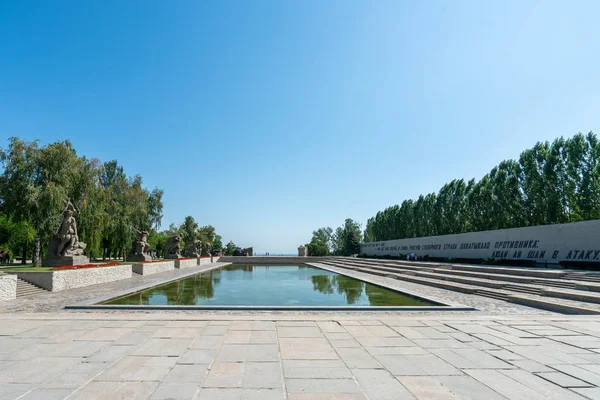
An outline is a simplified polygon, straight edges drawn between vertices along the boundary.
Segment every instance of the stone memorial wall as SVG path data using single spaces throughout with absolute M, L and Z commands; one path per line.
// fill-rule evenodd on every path
M 540 263 L 558 264 L 562 261 L 581 262 L 600 262 L 600 219 L 582 222 L 477 232 L 460 234 L 364 243 L 361 244 L 361 253 L 370 256 L 398 256 L 413 253 L 419 257 L 429 256 L 435 258 L 474 259 L 489 259 L 534 261 Z

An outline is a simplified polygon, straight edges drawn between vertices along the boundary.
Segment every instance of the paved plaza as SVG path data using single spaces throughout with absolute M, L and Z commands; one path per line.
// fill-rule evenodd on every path
M 555 399 L 600 398 L 600 322 L 589 316 L 492 317 L 383 315 L 354 318 L 350 315 L 280 316 L 227 316 L 153 313 L 62 313 L 2 315 L 0 330 L 0 399 L 205 399 L 307 400 L 324 399 Z
M 65 310 L 64 305 L 123 292 L 200 272 L 223 264 L 214 264 L 82 288 L 20 298 L 0 304 L 0 399 L 245 399 L 334 400 L 383 399 L 600 399 L 600 321 L 597 316 L 568 316 L 500 300 L 351 271 L 345 273 L 371 282 L 429 297 L 474 307 L 475 311 L 423 312 L 325 312 L 175 311 Z

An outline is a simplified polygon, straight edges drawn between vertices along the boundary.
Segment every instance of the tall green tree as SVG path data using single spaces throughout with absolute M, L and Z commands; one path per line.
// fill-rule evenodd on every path
M 198 225 L 192 216 L 187 216 L 184 221 L 180 228 L 183 234 L 182 238 L 185 244 L 188 245 L 198 239 L 198 235 L 197 231 L 198 229 Z
M 354 254 L 358 254 L 360 250 L 360 244 L 362 236 L 361 227 L 359 223 L 349 218 L 345 220 L 344 224 L 336 229 L 333 235 L 333 241 L 334 245 L 333 254 L 343 256 L 350 256 Z
M 559 138 L 551 142 L 539 142 L 533 147 L 522 152 L 518 160 L 504 160 L 478 181 L 472 179 L 466 182 L 458 178 L 446 184 L 435 194 L 421 195 L 414 201 L 405 199 L 400 206 L 392 205 L 368 219 L 363 235 L 365 241 L 375 241 L 428 236 L 569 222 L 594 219 L 600 219 L 600 146 L 597 136 L 591 132 L 586 135 L 578 134 L 570 138 Z
M 221 251 L 223 247 L 222 241 L 222 237 L 219 235 L 217 234 L 216 233 L 213 241 L 211 250 L 217 250 Z

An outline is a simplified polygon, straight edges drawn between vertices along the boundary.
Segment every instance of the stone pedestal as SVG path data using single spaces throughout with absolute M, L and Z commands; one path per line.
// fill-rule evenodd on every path
M 134 255 L 128 255 L 127 258 L 127 262 L 152 262 L 152 260 L 153 260 L 151 256 L 147 254 L 142 254 L 140 255 L 136 254 Z
M 42 259 L 42 267 L 50 267 L 69 266 L 89 264 L 89 258 L 85 256 L 52 256 Z
M 308 248 L 304 246 L 300 246 L 298 249 L 298 256 L 301 257 L 307 257 L 308 255 Z

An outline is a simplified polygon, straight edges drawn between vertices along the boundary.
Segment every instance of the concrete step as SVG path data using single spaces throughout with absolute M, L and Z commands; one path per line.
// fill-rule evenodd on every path
M 39 294 L 48 293 L 48 291 L 40 287 L 19 278 L 17 280 L 17 298 L 29 296 Z
M 566 271 L 554 269 L 545 269 L 525 268 L 511 267 L 489 266 L 485 266 L 462 264 L 438 263 L 417 261 L 415 262 L 386 260 L 386 263 L 402 266 L 421 267 L 431 267 L 466 271 L 470 271 L 492 273 L 498 273 L 508 275 L 529 276 L 533 277 L 550 278 L 556 279 L 562 277 L 567 274 Z M 380 261 L 375 259 L 361 259 L 361 261 L 368 261 L 375 262 Z M 353 260 L 348 258 L 347 260 Z
M 503 289 L 496 289 L 482 288 L 476 285 L 472 285 L 441 279 L 426 277 L 413 271 L 404 271 L 392 272 L 374 268 L 354 267 L 356 271 L 389 277 L 414 283 L 446 289 L 495 299 L 566 314 L 600 314 L 600 309 L 595 309 L 584 304 L 585 298 L 581 296 L 573 295 L 573 300 L 567 299 L 563 297 L 559 298 L 554 295 L 560 295 L 571 296 L 571 293 L 551 290 L 544 290 L 541 288 L 533 288 L 525 286 L 514 285 L 505 285 Z M 590 295 L 594 297 L 591 299 L 600 301 L 600 296 Z M 519 293 L 515 293 L 515 288 L 519 289 Z
M 509 284 L 504 286 L 505 291 L 506 290 L 527 293 L 538 295 L 542 292 L 542 288 L 527 286 L 513 284 Z
M 576 283 L 576 289 L 578 290 L 582 290 L 594 292 L 600 292 L 600 284 L 591 282 L 583 282 L 581 283 Z
M 596 274 L 589 274 L 576 272 L 572 272 L 565 275 L 564 279 L 572 280 L 583 281 L 600 283 L 600 276 Z
M 600 314 L 600 309 L 590 308 L 575 302 L 569 302 L 568 300 L 560 301 L 553 299 L 542 298 L 538 296 L 520 295 L 514 295 L 509 297 L 508 301 L 514 303 L 547 310 L 565 314 L 572 314 L 595 315 Z
M 458 282 L 489 287 L 501 288 L 505 287 L 518 292 L 534 294 L 539 294 L 543 287 L 554 287 L 575 290 L 589 290 L 600 291 L 600 286 L 596 287 L 580 287 L 577 282 L 566 281 L 554 279 L 535 278 L 524 276 L 514 276 L 498 274 L 490 274 L 479 272 L 462 271 L 450 269 L 434 269 L 429 267 L 417 269 L 416 275 L 423 276 L 428 276 Z M 399 272 L 404 273 L 404 267 L 395 267 L 373 266 L 370 268 L 394 272 Z M 523 286 L 511 284 L 507 284 L 500 281 L 514 282 L 529 286 Z M 530 287 L 532 285 L 541 286 L 541 288 Z M 448 278 L 442 276 L 447 274 Z M 416 269 L 413 266 L 412 270 Z
M 575 283 L 577 282 L 566 281 L 560 282 L 556 282 L 549 280 L 535 280 L 531 283 L 538 285 L 545 286 L 560 287 L 558 288 L 576 289 L 577 284 Z
M 499 300 L 507 301 L 508 297 L 505 294 L 487 290 L 477 290 L 474 294 L 490 298 L 493 298 Z
M 592 293 L 583 293 L 579 291 L 574 291 L 574 292 L 555 289 L 542 290 L 541 294 L 542 296 L 553 297 L 564 299 L 574 300 L 579 302 L 592 303 L 600 304 L 600 294 Z

